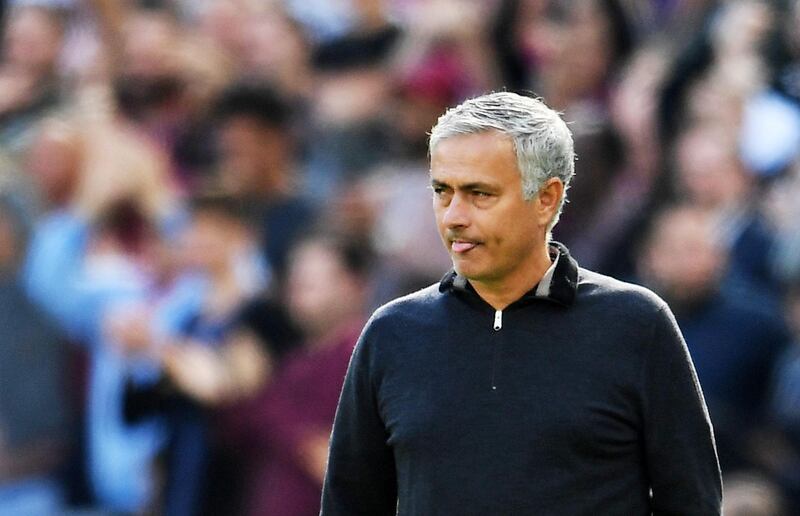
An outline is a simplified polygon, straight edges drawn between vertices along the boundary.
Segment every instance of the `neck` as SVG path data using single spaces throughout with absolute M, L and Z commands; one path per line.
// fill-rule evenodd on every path
M 496 310 L 502 310 L 531 290 L 538 284 L 552 263 L 549 253 L 549 245 L 545 243 L 543 247 L 537 249 L 526 264 L 507 276 L 495 281 L 469 280 L 471 284 L 480 297 Z

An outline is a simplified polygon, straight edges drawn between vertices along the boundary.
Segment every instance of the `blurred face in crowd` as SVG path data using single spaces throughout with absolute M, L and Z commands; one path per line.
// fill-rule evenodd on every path
M 178 65 L 176 51 L 180 43 L 178 30 L 174 22 L 166 13 L 152 12 L 143 12 L 133 16 L 126 27 L 124 35 L 123 60 L 124 73 L 131 76 L 147 78 L 158 78 L 174 74 Z
M 346 126 L 371 120 L 381 116 L 382 112 L 390 98 L 390 76 L 386 68 L 378 66 L 372 66 L 332 72 L 321 72 L 317 74 L 315 88 L 316 97 L 315 104 L 315 116 L 322 125 L 329 124 L 337 126 Z
M 530 36 L 530 44 L 540 50 L 540 64 L 539 71 L 542 87 L 546 89 L 548 99 L 553 99 L 565 109 L 568 103 L 579 97 L 600 93 L 607 78 L 613 55 L 611 24 L 596 1 L 573 2 L 568 9 L 558 10 L 558 15 L 553 15 Z
M 433 149 L 431 160 L 431 182 L 434 193 L 433 207 L 440 235 L 458 273 L 468 279 L 490 285 L 501 285 L 518 280 L 524 282 L 537 267 L 537 252 L 543 253 L 547 225 L 556 211 L 563 189 L 559 189 L 560 181 L 551 179 L 547 184 L 558 183 L 555 188 L 544 188 L 529 202 L 523 198 L 521 179 L 512 142 L 509 138 L 496 132 L 484 132 L 447 138 Z
M 232 263 L 231 258 L 238 251 L 245 236 L 246 231 L 239 222 L 223 214 L 213 210 L 200 210 L 194 213 L 191 225 L 186 234 L 184 242 L 185 262 L 189 267 L 213 274 L 225 272 Z
M 26 165 L 27 171 L 36 182 L 46 204 L 52 206 L 62 205 L 70 200 L 77 185 L 81 163 L 79 143 L 77 136 L 67 128 L 56 124 L 46 125 L 31 146 L 27 156 Z
M 61 50 L 62 36 L 62 29 L 55 15 L 49 12 L 44 8 L 30 7 L 13 10 L 6 30 L 4 46 L 5 59 L 7 63 L 27 70 L 37 76 L 53 73 Z
M 364 298 L 364 287 L 361 280 L 345 267 L 339 254 L 324 242 L 306 242 L 300 244 L 292 253 L 288 274 L 287 298 L 292 317 L 312 336 L 321 336 L 356 314 L 360 313 L 363 308 Z
M 696 121 L 700 124 L 715 125 L 720 128 L 727 128 L 738 127 L 742 122 L 744 101 L 761 88 L 762 75 L 757 61 L 743 56 L 732 56 L 719 62 L 700 79 L 695 81 L 688 87 L 686 103 L 687 119 Z
M 612 49 L 609 43 L 612 39 L 610 23 L 599 7 L 597 2 L 576 2 L 567 31 L 559 57 L 568 61 L 564 64 L 566 68 L 571 70 L 571 75 L 576 87 L 583 93 L 591 93 L 604 82 L 611 62 Z
M 198 27 L 201 32 L 233 56 L 237 56 L 246 48 L 242 41 L 241 25 L 250 16 L 235 2 L 228 0 L 219 0 L 214 2 L 207 3 L 203 9 Z
M 266 77 L 272 81 L 285 87 L 290 87 L 287 81 L 302 79 L 303 68 L 307 63 L 309 58 L 307 45 L 299 28 L 292 25 L 286 17 L 272 11 L 249 17 L 244 28 L 241 32 L 244 40 L 241 58 L 245 69 Z M 290 73 L 296 77 L 289 77 Z
M 186 45 L 182 40 L 177 24 L 167 13 L 155 11 L 146 11 L 135 14 L 127 22 L 123 36 L 122 57 L 119 73 L 114 82 L 114 91 L 117 102 L 123 113 L 134 119 L 145 119 L 149 116 L 160 113 L 163 109 L 177 107 L 185 90 L 184 79 L 184 70 Z
M 724 251 L 714 238 L 715 230 L 711 216 L 699 208 L 693 207 L 681 207 L 668 210 L 656 220 L 652 231 L 639 264 L 639 268 L 643 278 L 660 294 L 673 303 L 691 302 L 695 299 L 701 299 L 716 288 L 724 270 L 726 260 Z
M 735 139 L 731 138 L 721 129 L 699 127 L 691 129 L 680 138 L 677 148 L 677 169 L 680 186 L 691 200 L 709 208 L 721 208 L 732 205 L 748 194 L 748 179 L 737 157 Z
M 236 116 L 227 120 L 219 130 L 220 167 L 223 181 L 226 187 L 240 195 L 257 195 L 261 193 L 270 193 L 269 190 L 276 187 L 283 179 L 284 169 L 286 165 L 289 141 L 279 128 L 267 127 L 254 118 L 243 116 Z

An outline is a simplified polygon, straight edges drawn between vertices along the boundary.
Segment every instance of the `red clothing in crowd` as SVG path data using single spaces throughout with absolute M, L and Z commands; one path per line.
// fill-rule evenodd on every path
M 329 338 L 318 344 L 303 347 L 288 356 L 256 410 L 263 448 L 257 451 L 263 454 L 256 471 L 249 508 L 252 515 L 317 516 L 320 510 L 321 480 L 314 478 L 303 465 L 302 447 L 305 440 L 316 435 L 329 436 L 333 422 L 340 393 L 351 355 L 364 321 L 343 326 Z

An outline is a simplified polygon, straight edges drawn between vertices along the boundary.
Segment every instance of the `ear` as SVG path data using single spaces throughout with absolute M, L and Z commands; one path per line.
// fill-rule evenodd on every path
M 561 203 L 564 193 L 564 184 L 559 178 L 550 178 L 544 184 L 537 194 L 537 216 L 539 224 L 546 227 L 555 216 Z

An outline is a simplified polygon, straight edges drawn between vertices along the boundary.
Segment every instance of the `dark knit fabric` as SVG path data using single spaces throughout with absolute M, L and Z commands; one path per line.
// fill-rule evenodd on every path
M 711 427 L 690 357 L 668 306 L 650 291 L 581 269 L 562 247 L 547 297 L 531 292 L 498 314 L 463 279 L 451 272 L 442 282 L 380 308 L 366 326 L 353 355 L 338 408 L 322 502 L 324 516 L 435 515 L 713 515 L 720 514 L 721 484 Z

